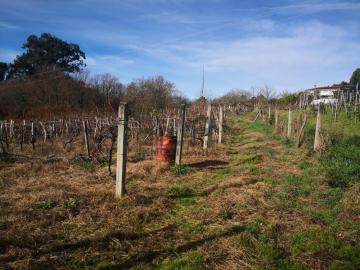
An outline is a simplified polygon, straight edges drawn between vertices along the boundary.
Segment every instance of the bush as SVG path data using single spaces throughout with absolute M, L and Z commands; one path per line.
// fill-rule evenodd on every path
M 326 171 L 328 184 L 332 187 L 348 187 L 352 183 L 360 181 L 360 149 L 359 145 L 355 144 L 353 139 L 344 142 L 340 142 L 331 147 L 325 155 L 321 161 Z

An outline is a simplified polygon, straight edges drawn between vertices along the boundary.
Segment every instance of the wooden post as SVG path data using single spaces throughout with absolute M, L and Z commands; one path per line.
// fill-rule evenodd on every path
M 307 115 L 305 111 L 305 114 L 302 126 L 301 127 L 299 133 L 297 146 L 299 147 L 303 144 L 305 135 L 305 128 L 307 120 Z
M 123 102 L 119 104 L 118 115 L 118 128 L 117 147 L 117 151 L 116 174 L 116 189 L 115 196 L 120 199 L 125 193 L 126 168 L 127 156 L 127 132 L 128 120 L 127 103 Z
M 321 150 L 321 117 L 320 110 L 320 106 L 319 104 L 318 108 L 316 124 L 315 136 L 314 141 L 314 151 L 318 151 Z
M 270 123 L 271 117 L 271 107 L 269 103 L 268 108 L 268 120 Z
M 218 129 L 219 130 L 218 143 L 220 144 L 222 143 L 222 139 L 223 127 L 223 106 L 220 106 L 219 111 L 219 117 L 218 126 L 219 124 Z
M 83 127 L 84 135 L 85 145 L 88 157 L 89 159 L 90 157 L 90 151 L 89 146 L 88 133 L 87 122 L 83 120 Z
M 291 109 L 289 106 L 288 117 L 288 123 L 287 134 L 287 138 L 289 139 L 291 138 L 292 130 L 292 120 L 291 113 Z
M 210 129 L 211 113 L 211 104 L 209 103 L 207 107 L 207 114 L 206 118 L 205 131 L 203 143 L 203 149 L 206 150 L 208 146 L 209 133 Z
M 185 119 L 185 104 L 182 104 L 181 107 L 181 115 L 178 127 L 177 140 L 176 152 L 175 163 L 177 165 L 181 165 L 181 161 L 183 144 L 183 138 Z

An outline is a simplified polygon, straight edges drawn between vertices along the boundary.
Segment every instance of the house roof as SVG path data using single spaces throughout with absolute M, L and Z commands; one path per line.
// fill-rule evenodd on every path
M 337 84 L 339 85 L 328 86 L 324 86 L 312 88 L 304 90 L 304 92 L 310 92 L 324 90 L 332 91 L 347 90 L 352 88 L 352 85 L 348 84 Z

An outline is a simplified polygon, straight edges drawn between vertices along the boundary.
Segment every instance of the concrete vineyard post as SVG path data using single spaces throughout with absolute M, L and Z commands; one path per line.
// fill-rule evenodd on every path
M 88 158 L 90 158 L 89 140 L 88 139 L 88 130 L 86 121 L 83 121 L 83 125 L 84 137 L 86 150 Z
M 297 146 L 299 147 L 303 144 L 305 135 L 305 128 L 307 120 L 307 116 L 306 111 L 305 113 L 302 125 L 301 126 L 299 133 Z
M 167 119 L 166 124 L 164 136 L 165 134 L 165 136 L 168 135 L 168 131 L 170 120 L 170 116 L 168 116 Z
M 275 110 L 275 124 L 274 122 L 275 127 L 275 131 L 277 131 L 278 127 L 278 119 L 279 121 L 278 111 L 276 107 Z
M 44 143 L 46 143 L 47 136 L 47 132 L 45 127 L 43 123 L 41 122 L 39 122 L 43 130 L 44 139 Z
M 185 115 L 186 111 L 185 104 L 182 104 L 181 107 L 181 114 L 179 123 L 178 127 L 177 140 L 176 152 L 175 163 L 176 165 L 180 165 L 181 163 L 182 152 L 183 144 L 183 138 L 185 119 Z
M 209 133 L 210 129 L 211 113 L 211 104 L 209 103 L 207 107 L 207 113 L 206 118 L 205 131 L 203 143 L 203 149 L 206 150 L 208 146 Z
M 320 106 L 319 104 L 318 108 L 316 124 L 315 136 L 314 141 L 314 151 L 319 151 L 321 148 L 321 117 L 320 110 Z
M 25 129 L 26 123 L 24 119 L 23 122 L 21 132 L 22 132 L 21 135 L 21 143 L 20 148 L 22 152 L 23 150 L 23 146 L 25 139 Z
M 288 123 L 287 134 L 287 138 L 290 139 L 292 134 L 292 119 L 291 112 L 291 108 L 289 108 L 288 115 Z
M 117 147 L 117 151 L 116 174 L 116 189 L 115 196 L 120 199 L 125 193 L 126 168 L 127 156 L 127 132 L 128 120 L 127 103 L 120 103 L 118 113 L 118 128 Z
M 33 149 L 34 151 L 35 149 L 35 139 L 34 126 L 34 122 L 31 122 L 31 142 Z
M 222 142 L 223 125 L 223 116 L 224 118 L 223 110 L 223 106 L 220 106 L 219 111 L 219 123 L 218 121 L 219 125 L 218 127 L 219 131 L 218 142 L 220 145 Z

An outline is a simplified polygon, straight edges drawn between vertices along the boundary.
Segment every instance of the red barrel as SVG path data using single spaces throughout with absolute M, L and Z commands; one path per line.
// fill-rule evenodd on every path
M 177 137 L 175 136 L 165 135 L 167 136 L 157 136 L 156 139 L 156 160 L 165 162 L 172 163 L 175 161 L 176 147 L 177 141 Z

